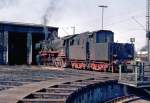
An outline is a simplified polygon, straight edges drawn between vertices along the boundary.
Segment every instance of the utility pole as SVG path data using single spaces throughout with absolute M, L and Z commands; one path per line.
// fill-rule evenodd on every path
M 150 63 L 150 0 L 147 0 L 147 2 L 146 6 L 147 4 L 146 9 L 146 33 L 147 41 L 148 45 L 147 43 L 148 47 L 148 60 Z
M 102 9 L 102 31 L 104 27 L 104 8 L 105 8 L 109 7 L 105 5 L 101 5 L 97 7 L 103 8 Z
M 75 35 L 75 26 L 71 27 L 73 30 L 73 35 Z
M 135 38 L 130 38 L 130 41 L 134 49 L 134 55 L 133 59 L 135 60 L 136 55 L 135 54 L 135 45 L 134 47 Z

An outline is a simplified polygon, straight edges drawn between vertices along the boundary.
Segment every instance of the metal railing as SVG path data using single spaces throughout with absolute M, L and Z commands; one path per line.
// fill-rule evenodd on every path
M 126 70 L 131 72 L 129 72 L 123 73 L 122 69 L 123 71 L 122 65 L 119 66 L 119 82 L 127 85 L 139 87 L 149 87 L 150 85 L 150 64 L 146 63 L 137 63 L 132 65 L 130 64 L 126 65 Z

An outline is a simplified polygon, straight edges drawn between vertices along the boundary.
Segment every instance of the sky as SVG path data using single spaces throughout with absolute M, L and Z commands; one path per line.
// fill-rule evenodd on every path
M 60 37 L 73 34 L 73 28 L 75 25 L 75 29 L 76 33 L 80 33 L 82 32 L 100 30 L 101 28 L 101 8 L 97 7 L 100 5 L 106 5 L 109 7 L 104 10 L 104 29 L 113 31 L 115 36 L 115 41 L 118 42 L 130 42 L 130 38 L 135 38 L 135 44 L 136 50 L 138 50 L 146 44 L 145 28 L 146 22 L 145 18 L 146 10 L 146 0 L 0 0 L 0 21 L 18 22 L 29 23 L 43 24 L 43 18 L 46 14 L 47 20 L 47 25 L 59 27 L 59 35 Z

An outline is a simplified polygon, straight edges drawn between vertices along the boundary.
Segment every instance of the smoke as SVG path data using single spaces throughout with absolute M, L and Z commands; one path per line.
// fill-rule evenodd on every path
M 42 19 L 43 19 L 44 30 L 45 34 L 45 39 L 47 39 L 48 35 L 48 31 L 46 27 L 49 22 L 50 22 L 53 15 L 58 7 L 58 4 L 61 2 L 57 0 L 50 0 L 49 4 L 44 14 Z
M 43 16 L 43 24 L 46 25 L 47 25 L 49 21 L 50 21 L 58 6 L 59 2 L 59 0 L 50 0 L 49 4 Z

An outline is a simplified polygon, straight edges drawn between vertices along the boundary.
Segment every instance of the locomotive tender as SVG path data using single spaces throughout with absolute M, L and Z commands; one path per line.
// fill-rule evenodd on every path
M 134 46 L 133 44 L 125 43 L 115 43 L 114 40 L 114 34 L 112 31 L 106 30 L 98 30 L 100 31 L 87 32 L 70 36 L 67 36 L 60 39 L 60 45 L 61 45 L 59 49 L 51 51 L 51 50 L 47 52 L 43 51 L 40 52 L 41 58 L 44 58 L 40 60 L 44 60 L 46 61 L 41 61 L 48 64 L 52 64 L 56 66 L 62 66 L 74 68 L 79 69 L 87 69 L 99 71 L 107 71 L 111 70 L 114 71 L 112 72 L 117 71 L 117 67 L 119 63 L 126 63 L 134 59 Z M 56 43 L 54 42 L 50 45 L 55 45 Z M 57 41 L 57 46 L 58 46 L 58 42 Z M 50 63 L 50 61 L 52 62 L 54 63 Z M 51 60 L 47 60 L 50 59 L 51 57 Z M 55 46 L 54 46 L 55 48 L 57 47 Z M 42 54 L 44 53 L 45 55 Z

